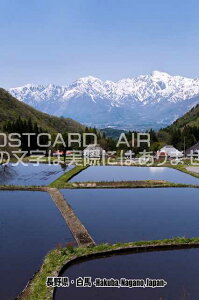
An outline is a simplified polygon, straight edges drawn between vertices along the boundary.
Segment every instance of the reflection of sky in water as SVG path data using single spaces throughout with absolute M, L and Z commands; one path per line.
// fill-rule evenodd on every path
M 0 184 L 7 185 L 48 185 L 70 169 L 74 167 L 75 166 L 68 166 L 66 169 L 63 165 L 43 164 L 35 165 L 31 163 L 25 165 L 21 164 L 15 165 L 4 166 L 0 167 Z
M 41 265 L 43 259 L 47 252 L 54 248 L 60 243 L 63 245 L 74 240 L 64 220 L 48 194 L 49 193 L 24 191 L 0 191 L 0 257 L 1 267 L 0 280 L 1 284 L 0 295 L 0 300 L 7 300 L 16 299 L 16 297 L 22 290 L 33 275 Z
M 149 171 L 152 173 L 163 173 L 164 171 L 164 167 L 149 167 Z
M 195 188 L 139 188 L 137 189 L 66 189 L 61 191 L 65 198 L 74 210 L 77 215 L 97 243 L 109 243 L 126 242 L 144 240 L 155 240 L 180 236 L 191 237 L 197 237 L 199 234 L 198 217 L 199 213 L 199 189 Z
M 194 177 L 190 175 L 174 169 L 166 167 L 146 167 L 124 166 L 91 166 L 80 173 L 76 176 L 71 179 L 72 182 L 79 181 L 79 182 L 90 181 L 125 181 L 148 180 L 164 180 L 176 183 L 191 184 L 199 184 L 199 178 Z
M 95 286 L 88 288 L 76 288 L 74 284 L 67 288 L 57 288 L 55 294 L 54 300 L 73 299 L 85 299 L 89 300 L 93 299 L 98 300 L 112 299 L 117 300 L 125 299 L 146 300 L 170 299 L 181 300 L 179 299 L 190 300 L 199 299 L 198 295 L 199 293 L 198 281 L 199 273 L 199 249 L 188 249 L 184 250 L 180 250 L 153 252 L 131 254 L 100 258 L 86 261 L 72 265 L 61 273 L 61 276 L 69 277 L 72 281 L 79 277 L 87 277 L 88 275 L 92 278 L 162 278 L 166 280 L 168 284 L 163 288 L 95 288 Z

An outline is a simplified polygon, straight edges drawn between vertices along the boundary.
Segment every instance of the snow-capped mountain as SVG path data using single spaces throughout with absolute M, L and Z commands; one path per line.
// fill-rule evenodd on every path
M 166 73 L 155 71 L 149 75 L 143 75 L 133 78 L 123 79 L 117 82 L 107 81 L 103 81 L 97 78 L 90 76 L 81 78 L 68 86 L 46 85 L 36 85 L 28 84 L 24 86 L 10 89 L 10 93 L 18 99 L 40 110 L 54 115 L 70 117 L 80 122 L 91 126 L 104 127 L 112 126 L 117 128 L 134 129 L 158 128 L 166 126 L 182 115 L 199 102 L 199 78 L 193 79 L 177 76 L 172 76 Z

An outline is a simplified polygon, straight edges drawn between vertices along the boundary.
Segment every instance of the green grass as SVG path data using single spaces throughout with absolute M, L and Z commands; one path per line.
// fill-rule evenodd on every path
M 90 248 L 75 248 L 71 247 L 59 248 L 55 249 L 48 253 L 40 270 L 35 276 L 25 293 L 21 296 L 20 300 L 52 300 L 52 288 L 46 288 L 46 281 L 47 277 L 57 276 L 64 265 L 71 260 L 79 258 L 85 258 L 91 255 L 100 254 L 105 255 L 106 250 L 108 255 L 115 253 L 108 253 L 115 250 L 116 251 L 128 249 L 132 247 L 142 246 L 144 251 L 144 246 L 162 246 L 171 245 L 171 249 L 175 249 L 175 246 L 182 244 L 190 246 L 191 243 L 195 243 L 199 245 L 199 238 L 193 238 L 177 237 L 177 238 L 149 241 L 143 241 L 128 243 L 119 243 L 111 245 L 105 244 L 100 245 Z
M 77 166 L 75 167 L 61 176 L 49 185 L 49 187 L 59 188 L 63 188 L 67 182 L 82 171 L 86 169 L 89 166 Z
M 22 186 L 18 185 L 20 186 L 16 185 L 0 185 L 0 190 L 23 190 L 32 191 L 30 190 L 37 191 L 35 190 L 41 191 L 45 191 L 46 187 L 44 186 Z
M 161 180 L 146 180 L 140 181 L 142 180 L 138 181 L 110 181 L 90 182 L 67 182 L 62 185 L 60 185 L 60 188 L 81 189 L 86 189 L 91 188 L 93 189 L 106 188 L 148 188 L 177 187 L 199 187 L 199 186 L 183 184 L 179 184 Z

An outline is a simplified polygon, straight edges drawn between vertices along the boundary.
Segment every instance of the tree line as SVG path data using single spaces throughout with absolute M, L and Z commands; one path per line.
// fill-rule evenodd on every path
M 9 120 L 4 126 L 4 131 L 8 133 L 15 133 L 20 134 L 21 146 L 21 150 L 23 151 L 27 151 L 30 155 L 30 151 L 37 150 L 48 150 L 44 147 L 38 147 L 37 142 L 37 136 L 41 133 L 47 132 L 40 127 L 39 127 L 37 123 L 32 121 L 31 117 L 27 120 L 20 117 L 18 117 L 15 121 L 11 121 Z M 32 135 L 30 140 L 28 142 L 28 136 L 22 134 L 25 133 L 34 133 L 34 135 Z M 44 136 L 42 137 L 41 138 L 41 144 L 46 144 L 46 137 Z
M 150 134 L 151 142 L 151 146 L 149 147 L 143 143 L 141 144 L 139 148 L 136 146 L 136 139 L 137 131 L 130 131 L 124 133 L 130 145 L 132 141 L 132 133 L 135 137 L 134 145 L 135 145 L 132 149 L 135 154 L 137 154 L 145 149 L 145 150 L 155 152 L 166 144 L 170 144 L 182 151 L 182 150 L 187 149 L 192 146 L 199 141 L 199 127 L 195 126 L 186 126 L 182 129 L 178 128 L 174 126 L 169 126 L 169 127 L 155 131 L 152 129 L 146 132 Z M 8 121 L 4 126 L 4 131 L 8 133 L 17 133 L 21 135 L 21 151 L 28 151 L 28 153 L 33 150 L 48 150 L 50 149 L 38 147 L 37 142 L 37 138 L 38 134 L 43 133 L 47 133 L 47 131 L 43 129 L 35 122 L 30 118 L 26 120 L 20 117 L 13 121 Z M 107 137 L 105 133 L 95 128 L 85 127 L 82 133 L 94 133 L 97 137 L 98 144 L 106 151 L 111 151 L 130 150 L 126 145 L 121 145 L 116 149 L 117 140 L 110 137 Z M 61 145 L 52 150 L 59 150 L 64 152 L 74 149 L 83 150 L 83 147 L 73 144 L 72 149 L 67 144 L 68 136 L 68 132 L 63 129 L 62 135 L 64 140 L 66 141 L 66 147 Z M 34 133 L 35 135 L 31 137 L 30 144 L 28 146 L 28 137 L 21 134 L 24 133 Z M 41 144 L 47 144 L 47 137 L 43 136 L 41 139 Z M 93 142 L 93 138 L 88 136 L 86 143 L 91 145 Z

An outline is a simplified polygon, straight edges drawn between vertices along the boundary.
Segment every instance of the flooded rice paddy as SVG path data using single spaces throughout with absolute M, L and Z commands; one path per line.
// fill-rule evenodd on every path
M 102 181 L 124 181 L 147 180 L 164 180 L 169 181 L 174 183 L 191 184 L 199 184 L 199 178 L 194 177 L 190 175 L 177 170 L 166 167 L 145 167 L 123 166 L 91 166 L 80 173 L 76 176 L 71 179 L 71 182 Z
M 62 190 L 62 194 L 72 207 L 77 215 L 88 230 L 91 235 L 97 243 L 109 242 L 108 243 L 137 241 L 142 240 L 151 240 L 169 238 L 180 236 L 191 237 L 199 237 L 199 224 L 198 220 L 199 212 L 199 189 L 193 188 L 146 188 L 144 189 L 92 189 Z
M 95 278 L 113 278 L 118 279 L 122 278 L 133 279 L 144 279 L 149 278 L 164 279 L 168 284 L 163 288 L 115 288 L 111 287 L 105 288 L 97 288 L 93 287 L 89 288 L 75 288 L 74 284 L 67 288 L 57 288 L 55 295 L 55 300 L 71 299 L 104 300 L 110 299 L 119 300 L 123 299 L 156 300 L 182 300 L 186 300 L 190 299 L 194 300 L 198 299 L 199 289 L 198 281 L 199 275 L 199 249 L 191 249 L 187 250 L 179 250 L 143 253 L 123 255 L 119 255 L 105 258 L 95 259 L 86 261 L 72 265 L 61 274 L 63 276 L 68 276 L 72 281 L 79 277 L 86 277 L 91 276 L 93 282 Z
M 0 261 L 1 271 L 0 280 L 1 284 L 0 293 L 0 299 L 5 300 L 13 300 L 23 289 L 32 276 L 40 267 L 47 252 L 54 248 L 59 244 L 65 244 L 68 242 L 74 241 L 67 227 L 58 210 L 48 194 L 43 192 L 15 191 L 16 192 L 6 191 L 0 191 Z
M 20 163 L 21 164 L 19 164 L 15 166 L 10 165 L 6 167 L 5 171 L 1 169 L 0 178 L 0 185 L 19 185 L 28 186 L 33 185 L 31 186 L 38 185 L 36 186 L 47 185 L 49 184 L 58 178 L 66 172 L 74 167 L 75 166 L 68 166 L 67 168 L 63 166 L 65 165 L 45 164 L 41 164 L 41 163 L 37 166 L 36 167 L 33 163 L 29 163 L 26 165 L 24 165 Z

